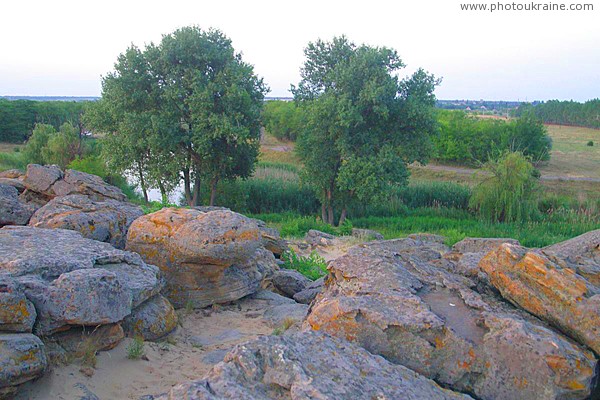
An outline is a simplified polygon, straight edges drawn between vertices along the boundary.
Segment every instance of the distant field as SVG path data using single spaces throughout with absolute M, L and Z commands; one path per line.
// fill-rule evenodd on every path
M 4 143 L 0 142 L 0 152 L 4 152 L 13 153 L 16 148 L 21 149 L 25 146 L 21 144 L 8 143 Z
M 583 177 L 600 178 L 600 130 L 587 128 L 553 125 L 547 125 L 548 131 L 553 140 L 553 148 L 549 164 L 540 168 L 543 174 L 579 177 Z M 587 146 L 588 141 L 593 141 L 594 146 Z

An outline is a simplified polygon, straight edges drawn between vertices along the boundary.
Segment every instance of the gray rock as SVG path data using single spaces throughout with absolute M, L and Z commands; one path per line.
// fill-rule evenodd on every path
M 302 304 L 294 302 L 290 304 L 282 304 L 269 308 L 264 312 L 263 317 L 267 320 L 268 324 L 274 328 L 280 327 L 287 321 L 292 321 L 295 323 L 301 323 L 306 316 L 309 308 L 306 304 Z
M 504 243 L 509 243 L 519 245 L 519 243 L 517 240 L 508 238 L 465 238 L 452 246 L 452 251 L 460 253 L 483 253 L 484 255 L 491 251 L 496 249 Z
M 452 272 L 451 261 L 443 257 L 443 244 L 411 238 L 391 241 L 373 242 L 355 247 L 329 265 L 330 274 L 324 292 L 317 297 L 303 327 L 329 333 L 359 344 L 374 354 L 380 354 L 392 362 L 401 364 L 456 390 L 471 393 L 481 399 L 553 399 L 560 398 L 583 399 L 591 394 L 597 361 L 593 353 L 560 334 L 539 320 L 493 296 L 475 291 L 476 281 Z
M 315 246 L 326 246 L 330 245 L 335 238 L 335 236 L 327 233 L 316 230 L 309 230 L 305 236 L 304 240 L 310 245 Z
M 45 338 L 48 357 L 55 362 L 60 360 L 63 362 L 77 358 L 88 356 L 90 352 L 94 352 L 109 350 L 118 345 L 125 337 L 124 332 L 120 324 L 108 324 L 104 325 L 85 327 L 75 327 L 68 330 L 59 332 L 51 336 Z
M 15 188 L 19 194 L 23 192 L 26 188 L 22 181 L 18 179 L 6 178 L 0 178 L 0 184 L 11 186 Z
M 279 231 L 277 229 L 268 227 L 264 221 L 256 219 L 253 219 L 259 228 L 260 229 L 263 246 L 268 250 L 272 252 L 276 257 L 280 257 L 285 251 L 289 250 L 288 244 L 286 240 L 281 238 Z
M 374 230 L 366 229 L 353 228 L 352 231 L 352 236 L 363 240 L 383 240 L 384 236 L 380 233 Z
M 297 293 L 303 291 L 311 282 L 310 280 L 300 273 L 298 271 L 286 269 L 281 269 L 273 273 L 272 282 L 275 288 L 284 295 L 291 298 Z
M 42 375 L 47 366 L 47 361 L 44 349 L 44 345 L 38 337 L 27 333 L 21 333 L 19 334 L 0 334 L 0 397 L 3 393 L 8 394 L 14 393 L 14 387 L 36 378 Z
M 315 299 L 317 295 L 323 291 L 325 276 L 310 283 L 304 290 L 297 293 L 292 297 L 296 302 L 304 304 L 309 304 Z
M 433 382 L 406 368 L 389 362 L 349 343 L 316 333 L 301 333 L 295 335 L 262 337 L 252 342 L 237 346 L 226 356 L 224 362 L 217 365 L 202 379 L 177 385 L 167 394 L 156 398 L 163 400 L 215 400 L 219 399 L 252 400 L 281 399 L 299 400 L 308 399 L 334 399 L 339 400 L 372 399 L 433 400 L 448 399 L 469 399 L 470 397 L 443 389 Z
M 6 275 L 0 275 L 0 331 L 9 332 L 24 332 L 31 333 L 37 314 L 33 305 L 25 296 L 22 287 L 18 282 Z
M 129 337 L 141 336 L 145 341 L 155 341 L 167 335 L 177 327 L 177 316 L 173 307 L 169 301 L 161 295 L 157 295 L 143 303 L 132 311 L 131 315 L 127 316 L 123 322 L 123 328 Z
M 29 222 L 30 226 L 45 228 L 55 228 L 74 230 L 79 232 L 87 238 L 109 243 L 118 248 L 124 248 L 128 228 L 135 219 L 143 215 L 142 209 L 138 206 L 116 200 L 94 201 L 84 195 L 67 195 L 69 196 L 58 197 L 50 201 L 34 213 Z
M 83 238 L 78 232 L 60 229 L 46 229 L 27 227 L 8 226 L 0 229 L 0 274 L 10 277 L 22 285 L 24 294 L 35 306 L 37 313 L 36 332 L 47 335 L 70 325 L 97 325 L 118 322 L 131 313 L 132 308 L 137 306 L 160 291 L 163 284 L 158 268 L 144 263 L 137 254 L 115 249 L 109 244 Z
M 183 307 L 190 303 L 197 308 L 205 307 L 212 304 L 230 302 L 241 298 L 258 290 L 266 274 L 277 268 L 273 255 L 266 252 L 262 246 L 260 232 L 256 224 L 242 215 L 228 211 L 212 211 L 204 213 L 193 209 L 166 208 L 159 211 L 136 219 L 128 231 L 127 249 L 139 253 L 146 262 L 159 266 L 164 273 L 167 281 L 165 294 L 176 307 Z
M 0 183 L 0 227 L 7 225 L 26 225 L 35 210 L 35 208 L 28 204 L 22 202 L 19 198 L 19 193 L 15 187 Z

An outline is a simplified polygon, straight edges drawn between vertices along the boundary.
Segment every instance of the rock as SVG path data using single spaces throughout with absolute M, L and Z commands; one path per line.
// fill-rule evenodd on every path
M 237 346 L 226 356 L 224 362 L 216 365 L 203 379 L 181 384 L 172 388 L 168 394 L 155 398 L 163 400 L 190 400 L 227 399 L 244 400 L 289 399 L 293 400 L 308 399 L 334 399 L 338 400 L 369 399 L 401 399 L 405 400 L 466 399 L 471 397 L 443 389 L 430 380 L 402 366 L 394 365 L 351 344 L 316 333 L 302 333 L 289 336 L 266 336 L 249 343 Z
M 255 310 L 262 310 L 255 316 L 262 316 L 272 328 L 277 328 L 282 326 L 287 318 L 295 323 L 300 323 L 306 316 L 308 309 L 307 305 L 298 303 L 292 299 L 267 290 L 260 290 L 255 293 L 240 300 L 240 305 L 248 309 Z
M 26 332 L 31 333 L 37 314 L 33 305 L 25 296 L 22 287 L 18 282 L 6 275 L 0 275 L 0 331 L 7 332 Z
M 559 398 L 582 399 L 591 394 L 597 361 L 593 353 L 553 330 L 549 326 L 493 296 L 473 290 L 476 284 L 473 280 L 452 272 L 452 262 L 443 257 L 444 246 L 440 243 L 419 238 L 409 238 L 390 241 L 374 242 L 353 247 L 347 254 L 331 262 L 324 292 L 317 296 L 303 327 L 329 333 L 359 344 L 373 354 L 380 354 L 390 361 L 407 367 L 457 391 L 472 393 L 479 399 L 554 399 Z
M 16 386 L 36 378 L 42 375 L 47 366 L 47 361 L 44 349 L 44 345 L 38 337 L 28 333 L 10 334 L 1 333 L 0 336 L 0 396 L 13 394 Z
M 24 174 L 24 172 L 20 170 L 16 169 L 9 169 L 11 170 L 7 170 L 0 172 L 0 178 L 17 179 L 21 178 Z
M 305 242 L 312 246 L 329 246 L 336 237 L 330 234 L 316 230 L 309 230 L 306 234 L 304 238 Z
M 18 179 L 6 178 L 0 178 L 0 184 L 11 186 L 15 188 L 19 194 L 23 192 L 26 188 L 22 181 Z
M 83 238 L 78 232 L 60 229 L 46 229 L 27 227 L 8 226 L 0 229 L 0 274 L 10 277 L 23 287 L 24 296 L 35 305 L 37 313 L 36 331 L 45 336 L 73 325 L 98 325 L 119 322 L 141 303 L 159 293 L 164 284 L 158 268 L 144 263 L 137 254 L 115 249 L 109 244 Z
M 29 222 L 30 227 L 70 229 L 77 231 L 87 238 L 109 243 L 118 248 L 124 248 L 128 228 L 135 219 L 143 215 L 142 209 L 138 206 L 111 199 L 97 202 L 84 195 L 69 195 L 62 197 L 57 197 L 36 211 Z
M 588 346 L 597 353 L 600 353 L 600 289 L 560 259 L 551 260 L 543 251 L 529 250 L 520 246 L 505 244 L 499 248 L 485 256 L 480 263 L 482 270 L 487 273 L 491 284 L 499 290 L 502 296 L 533 314 L 557 327 L 563 332 L 579 342 Z M 553 247 L 548 252 L 568 257 L 567 250 L 570 244 Z M 575 252 L 582 252 L 584 248 L 576 247 Z
M 68 169 L 63 173 L 58 166 L 53 165 L 49 166 L 43 166 L 35 164 L 30 164 L 23 179 L 23 183 L 27 189 L 23 195 L 25 199 L 36 202 L 41 205 L 50 200 L 56 197 L 66 196 L 72 194 L 80 194 L 88 196 L 92 201 L 103 201 L 109 199 L 120 201 L 125 201 L 126 197 L 119 188 L 106 183 L 98 176 Z
M 20 201 L 17 189 L 12 186 L 0 183 L 0 227 L 7 225 L 26 225 L 35 210 L 33 207 Z
M 177 326 L 177 316 L 173 307 L 169 301 L 162 296 L 158 295 L 143 303 L 132 311 L 131 315 L 127 316 L 123 322 L 123 326 L 127 335 L 131 337 L 140 336 L 146 341 L 155 341 L 165 336 L 174 330 Z
M 279 231 L 277 229 L 268 227 L 264 221 L 256 219 L 253 220 L 259 228 L 261 235 L 263 246 L 268 250 L 272 252 L 276 257 L 280 257 L 285 251 L 289 250 L 288 244 L 286 240 L 281 238 Z
M 517 240 L 505 238 L 466 238 L 452 246 L 452 251 L 445 255 L 446 258 L 454 262 L 455 272 L 470 277 L 477 277 L 482 281 L 487 283 L 487 277 L 482 272 L 478 265 L 480 260 L 489 252 L 496 249 L 503 243 L 509 243 L 519 245 Z
M 303 291 L 311 282 L 310 280 L 300 273 L 298 271 L 286 269 L 280 269 L 273 274 L 272 283 L 277 290 L 284 295 L 291 298 L 297 293 Z
M 212 211 L 205 213 L 192 209 L 165 208 L 157 212 L 138 218 L 129 228 L 126 249 L 139 253 L 146 262 L 160 266 L 167 280 L 166 295 L 176 307 L 182 307 L 189 303 L 198 308 L 217 303 L 222 303 L 236 300 L 254 292 L 260 287 L 266 265 L 259 266 L 259 259 L 263 261 L 266 256 L 262 251 L 260 231 L 255 223 L 242 215 L 228 211 Z M 276 264 L 271 254 L 272 265 Z
M 104 351 L 112 349 L 118 345 L 125 337 L 124 332 L 120 324 L 107 324 L 107 325 L 84 327 L 78 327 L 72 328 L 66 331 L 57 333 L 47 340 L 51 341 L 58 345 L 63 350 L 67 359 L 86 357 L 99 351 Z
M 352 236 L 366 241 L 373 240 L 383 240 L 384 236 L 380 233 L 374 230 L 366 229 L 353 228 L 352 231 Z
M 574 269 L 577 273 L 585 278 L 595 286 L 600 288 L 600 230 L 595 230 L 563 242 L 543 248 L 542 252 L 551 257 L 564 260 L 570 268 Z
M 324 285 L 324 276 L 314 281 L 307 285 L 305 289 L 301 291 L 296 293 L 292 298 L 299 303 L 305 304 L 309 304 L 315 299 L 317 295 L 323 291 Z

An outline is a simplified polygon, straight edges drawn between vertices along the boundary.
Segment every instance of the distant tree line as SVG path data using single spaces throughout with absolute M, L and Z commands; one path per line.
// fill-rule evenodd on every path
M 302 109 L 294 102 L 288 101 L 281 101 L 270 101 L 266 102 L 262 114 L 263 124 L 267 133 L 281 140 L 295 141 L 304 124 L 304 117 Z
M 551 100 L 546 102 L 535 104 L 523 104 L 515 110 L 513 114 L 517 117 L 528 113 L 532 113 L 539 119 L 545 123 L 552 124 L 569 125 L 586 127 L 600 129 L 600 99 L 594 99 L 583 103 L 572 101 L 567 101 Z
M 0 98 L 0 142 L 21 143 L 28 139 L 37 123 L 50 125 L 57 130 L 67 122 L 82 130 L 81 121 L 81 117 L 87 102 L 51 101 L 9 100 Z
M 515 120 L 486 119 L 474 117 L 462 111 L 437 110 L 437 119 L 439 126 L 439 134 L 432 137 L 435 150 L 432 158 L 442 161 L 447 161 L 470 165 L 478 165 L 498 158 L 507 151 L 518 151 L 533 161 L 545 161 L 549 159 L 552 142 L 543 124 L 530 114 L 525 114 Z

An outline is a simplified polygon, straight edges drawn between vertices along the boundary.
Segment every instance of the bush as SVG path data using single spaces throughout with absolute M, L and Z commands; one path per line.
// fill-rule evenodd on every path
M 590 140 L 590 141 L 587 142 L 587 146 L 592 147 L 594 146 L 594 142 Z
M 266 131 L 270 134 L 281 140 L 288 140 L 295 141 L 303 125 L 303 114 L 301 109 L 294 102 L 278 101 L 269 101 L 265 103 L 262 116 Z
M 534 167 L 521 152 L 507 153 L 497 161 L 489 161 L 484 167 L 491 175 L 483 180 L 474 190 L 471 199 L 470 206 L 479 212 L 482 218 L 490 221 L 511 222 L 518 222 L 530 220 L 538 214 L 536 194 L 537 179 L 533 176 Z
M 308 257 L 297 255 L 292 249 L 282 254 L 281 258 L 284 263 L 283 268 L 295 270 L 299 272 L 303 275 L 312 280 L 319 279 L 327 274 L 327 263 L 315 250 Z

